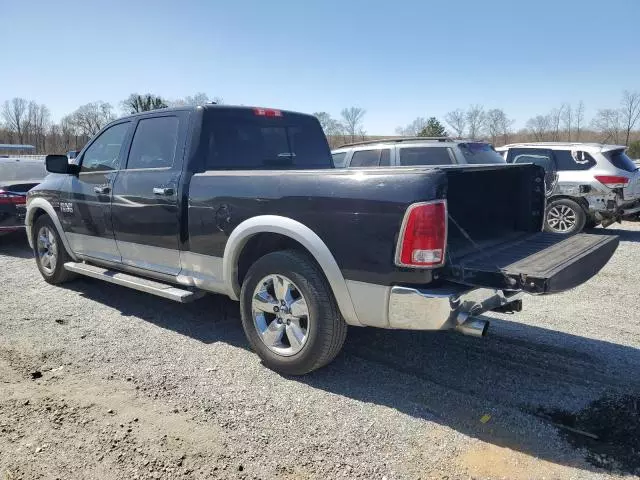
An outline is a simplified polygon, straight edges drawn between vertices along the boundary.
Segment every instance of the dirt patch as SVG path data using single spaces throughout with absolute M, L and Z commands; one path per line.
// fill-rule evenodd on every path
M 619 397 L 606 397 L 596 400 L 583 409 L 575 413 L 558 410 L 539 412 L 544 416 L 559 426 L 560 430 L 575 447 L 587 449 L 587 460 L 593 465 L 610 471 L 619 470 L 625 473 L 640 474 L 640 396 L 626 395 Z
M 461 454 L 456 460 L 458 467 L 473 478 L 494 479 L 529 480 L 533 478 L 560 479 L 572 477 L 571 468 L 545 461 L 535 457 L 503 447 L 483 443 Z

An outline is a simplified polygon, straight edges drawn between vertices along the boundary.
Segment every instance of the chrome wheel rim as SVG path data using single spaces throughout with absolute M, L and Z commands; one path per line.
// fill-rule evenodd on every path
M 565 205 L 556 205 L 550 209 L 547 215 L 547 222 L 551 229 L 558 232 L 566 232 L 571 230 L 575 227 L 577 220 L 577 214 L 573 209 Z
M 252 313 L 254 325 L 261 341 L 273 352 L 282 356 L 291 356 L 301 352 L 308 339 L 309 333 L 310 317 L 306 301 L 300 289 L 287 277 L 277 274 L 273 274 L 265 277 L 260 281 L 254 291 L 252 299 Z
M 46 226 L 42 226 L 38 232 L 37 239 L 37 252 L 39 263 L 43 271 L 48 274 L 53 274 L 56 267 L 58 256 L 58 248 L 55 236 L 52 230 Z

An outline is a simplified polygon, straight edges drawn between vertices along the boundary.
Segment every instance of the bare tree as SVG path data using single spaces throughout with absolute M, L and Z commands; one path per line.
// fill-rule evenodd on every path
M 444 118 L 446 122 L 454 131 L 457 137 L 463 137 L 466 125 L 466 114 L 462 109 L 457 109 L 446 114 Z
M 486 117 L 483 106 L 479 105 L 471 105 L 466 113 L 466 122 L 468 125 L 468 134 L 471 139 L 476 139 L 480 136 L 485 125 Z
M 99 101 L 80 106 L 79 108 L 70 115 L 69 120 L 74 127 L 78 129 L 79 134 L 89 137 L 95 134 L 106 124 L 114 119 L 113 109 L 110 103 Z
M 428 120 L 422 117 L 418 117 L 405 127 L 397 127 L 396 132 L 398 135 L 411 137 L 418 136 L 418 134 L 424 130 L 427 125 Z
M 331 117 L 330 113 L 324 112 L 317 112 L 313 114 L 318 120 L 326 136 L 334 136 L 342 134 L 342 127 L 338 121 Z
M 553 109 L 549 115 L 551 127 L 552 139 L 554 141 L 561 141 L 560 134 L 560 128 L 561 120 L 564 114 L 564 109 L 566 105 L 564 104 L 558 109 Z
M 566 133 L 567 137 L 567 141 L 571 142 L 572 127 L 573 129 L 574 113 L 572 107 L 569 103 L 562 105 L 561 109 L 561 114 L 562 128 Z
M 576 141 L 580 140 L 581 129 L 584 119 L 584 103 L 581 99 L 576 108 L 575 115 L 575 125 Z
M 485 125 L 488 133 L 491 137 L 492 144 L 496 144 L 501 136 L 504 144 L 508 143 L 508 139 L 513 120 L 509 119 L 502 109 L 492 109 L 487 112 L 485 118 Z
M 595 129 L 602 133 L 602 142 L 608 142 L 619 143 L 623 123 L 622 118 L 621 110 L 617 109 L 600 109 L 593 120 L 592 124 Z
M 364 109 L 356 107 L 349 107 L 351 108 L 346 108 L 341 111 L 341 115 L 343 122 L 343 126 L 346 134 L 350 136 L 352 141 L 355 139 L 356 135 L 365 136 L 366 134 L 362 126 L 362 120 L 366 112 Z
M 621 120 L 624 126 L 625 140 L 625 145 L 629 146 L 629 140 L 630 134 L 636 123 L 640 117 L 640 92 L 632 92 L 624 90 L 623 94 L 621 112 Z
M 5 121 L 8 130 L 12 133 L 17 135 L 18 141 L 20 144 L 24 143 L 25 128 L 25 123 L 27 123 L 27 113 L 28 103 L 26 99 L 22 98 L 13 98 L 13 99 L 5 101 L 3 106 L 2 115 Z
M 551 130 L 552 121 L 549 115 L 538 115 L 532 118 L 527 121 L 526 126 L 527 130 L 531 133 L 536 141 L 544 141 L 548 139 L 548 136 Z

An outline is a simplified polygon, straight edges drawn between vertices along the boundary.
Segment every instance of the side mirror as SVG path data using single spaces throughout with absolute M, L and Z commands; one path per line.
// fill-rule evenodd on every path
M 66 174 L 73 174 L 77 173 L 77 166 L 70 164 L 67 155 L 47 155 L 45 161 L 46 166 L 46 170 L 51 173 Z

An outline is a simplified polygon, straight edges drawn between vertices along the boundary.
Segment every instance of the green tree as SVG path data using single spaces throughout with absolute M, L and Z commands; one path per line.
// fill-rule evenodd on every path
M 142 112 L 163 108 L 167 108 L 167 102 L 162 97 L 151 94 L 140 95 L 135 93 L 129 96 L 126 100 L 122 102 L 125 110 L 132 114 Z
M 426 126 L 419 132 L 418 136 L 425 137 L 441 137 L 448 136 L 445 127 L 438 121 L 436 117 L 430 117 L 427 121 Z
M 628 156 L 633 159 L 640 159 L 640 140 L 638 140 L 630 143 L 629 148 L 627 152 Z

